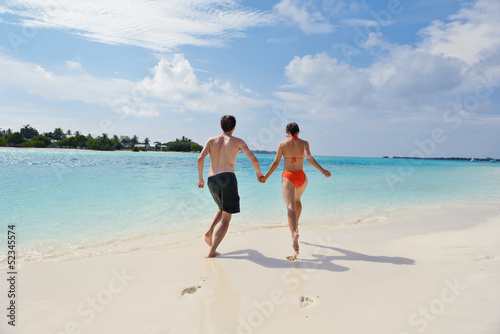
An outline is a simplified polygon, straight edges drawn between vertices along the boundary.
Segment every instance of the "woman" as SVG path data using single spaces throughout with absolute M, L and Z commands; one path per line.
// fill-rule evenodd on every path
M 286 133 L 287 139 L 281 142 L 278 147 L 276 157 L 269 170 L 262 180 L 266 181 L 279 165 L 282 155 L 284 158 L 284 164 L 282 178 L 282 190 L 283 196 L 287 209 L 288 221 L 292 236 L 294 250 L 298 255 L 299 249 L 298 237 L 299 239 L 298 222 L 302 209 L 300 199 L 306 188 L 308 183 L 307 178 L 303 170 L 303 166 L 304 158 L 312 165 L 327 177 L 331 176 L 330 172 L 322 168 L 316 160 L 311 156 L 308 142 L 298 138 L 299 132 L 299 126 L 295 123 L 289 123 L 286 127 Z

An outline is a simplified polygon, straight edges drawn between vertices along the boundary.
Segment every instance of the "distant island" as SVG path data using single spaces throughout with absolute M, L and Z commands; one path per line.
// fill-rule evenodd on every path
M 70 130 L 64 131 L 60 128 L 56 128 L 53 132 L 48 132 L 41 134 L 34 128 L 29 125 L 25 125 L 18 132 L 13 132 L 11 129 L 5 130 L 0 129 L 0 147 L 21 147 L 44 148 L 62 148 L 85 149 L 107 151 L 123 150 L 140 151 L 162 151 L 185 152 L 200 152 L 204 147 L 186 137 L 178 138 L 167 143 L 163 143 L 156 141 L 152 143 L 149 138 L 145 138 L 142 143 L 135 134 L 132 138 L 128 136 L 119 136 L 115 135 L 110 138 L 106 133 L 94 138 L 91 134 L 85 136 L 78 131 L 73 132 Z
M 500 162 L 500 159 L 491 158 L 489 157 L 484 158 L 480 158 L 452 157 L 406 157 L 394 156 L 391 158 L 395 159 L 410 159 L 431 160 L 439 160 L 460 161 L 469 161 L 488 162 Z M 383 158 L 390 158 L 389 156 L 383 156 Z
M 274 154 L 274 155 L 278 152 L 274 151 L 258 150 L 250 150 L 255 154 Z

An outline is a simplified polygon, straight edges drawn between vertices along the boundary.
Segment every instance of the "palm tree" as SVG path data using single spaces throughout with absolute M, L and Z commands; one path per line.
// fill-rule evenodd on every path
M 135 145 L 139 143 L 139 138 L 135 135 L 134 135 L 131 142 L 134 146 Z
M 56 128 L 53 133 L 54 139 L 59 140 L 61 140 L 65 138 L 66 136 L 64 132 L 61 128 Z
M 29 124 L 20 129 L 20 133 L 23 134 L 26 139 L 31 139 L 39 135 L 39 133 L 36 129 L 32 127 Z
M 122 144 L 127 144 L 131 143 L 132 140 L 131 140 L 129 136 L 122 136 L 121 135 L 120 140 Z

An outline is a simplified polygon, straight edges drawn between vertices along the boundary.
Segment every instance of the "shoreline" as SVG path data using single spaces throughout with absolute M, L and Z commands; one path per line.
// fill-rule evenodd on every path
M 22 266 L 28 266 L 48 263 L 69 261 L 134 252 L 138 250 L 152 250 L 188 247 L 199 243 L 199 236 L 205 233 L 209 223 L 203 225 L 187 227 L 178 227 L 170 229 L 137 231 L 129 234 L 108 236 L 98 240 L 86 238 L 76 241 L 37 240 L 17 245 L 17 257 Z M 354 217 L 334 220 L 333 225 L 331 219 L 316 221 L 306 220 L 301 222 L 300 229 L 306 231 L 323 231 L 347 229 L 382 224 L 391 219 L 391 217 L 403 214 L 420 214 L 429 210 L 462 208 L 482 206 L 488 207 L 496 205 L 492 202 L 465 202 L 459 203 L 402 208 Z M 256 235 L 276 230 L 280 233 L 286 234 L 289 228 L 283 215 L 283 220 L 279 222 L 256 223 L 250 218 L 243 216 L 233 219 L 226 238 L 248 235 Z M 5 270 L 7 266 L 7 258 L 0 258 L 0 270 Z
M 497 315 L 500 310 L 500 246 L 497 241 L 500 230 L 500 206 L 495 203 L 443 207 L 394 213 L 386 220 L 370 224 L 329 229 L 309 225 L 302 228 L 300 241 L 301 253 L 299 261 L 291 262 L 284 259 L 292 253 L 290 235 L 281 229 L 265 229 L 242 233 L 228 234 L 218 249 L 222 255 L 214 259 L 204 259 L 208 249 L 202 237 L 172 248 L 139 249 L 131 252 L 26 266 L 19 270 L 18 330 L 29 332 L 63 332 L 68 329 L 85 333 L 200 333 L 273 333 L 284 331 L 292 333 L 315 332 L 363 333 L 372 332 L 404 334 L 417 333 L 497 333 L 500 327 Z M 15 333 L 4 322 L 0 326 L 7 333 Z

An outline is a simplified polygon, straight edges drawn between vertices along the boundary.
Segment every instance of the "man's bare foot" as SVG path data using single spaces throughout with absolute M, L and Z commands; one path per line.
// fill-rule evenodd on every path
M 293 236 L 293 248 L 297 254 L 299 251 L 299 245 L 298 241 L 299 237 L 299 233 L 295 232 Z
M 205 242 L 210 246 L 212 246 L 212 236 L 210 232 L 207 232 L 205 235 Z
M 206 258 L 211 258 L 215 257 L 220 256 L 220 253 L 216 252 L 210 252 Z

